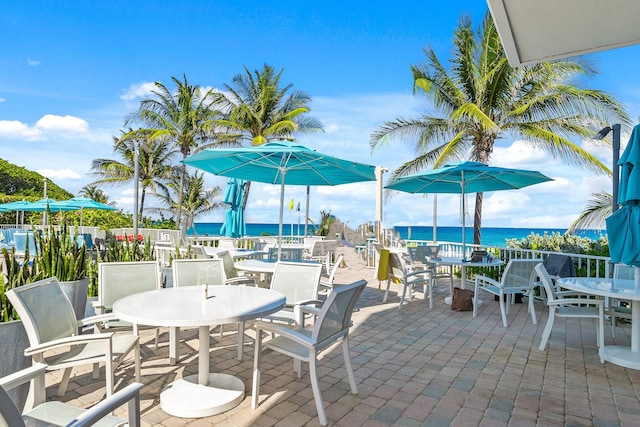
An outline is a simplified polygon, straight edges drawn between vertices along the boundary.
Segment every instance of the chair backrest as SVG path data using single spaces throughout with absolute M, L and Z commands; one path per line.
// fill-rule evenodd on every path
M 323 265 L 319 263 L 306 263 L 284 262 L 277 262 L 271 281 L 270 289 L 282 293 L 286 298 L 286 305 L 291 306 L 301 301 L 318 299 L 318 289 Z
M 12 400 L 9 395 L 1 385 L 0 387 L 0 426 L 20 427 L 24 427 L 25 424 L 19 409 L 16 406 Z
M 235 278 L 239 276 L 232 257 L 229 251 L 221 251 L 215 255 L 218 259 L 222 260 L 224 271 L 226 279 L 231 279 Z
M 312 339 L 316 344 L 320 346 L 325 342 L 332 342 L 348 333 L 352 315 L 356 302 L 362 293 L 367 283 L 364 279 L 351 284 L 334 288 L 327 297 L 316 320 L 312 334 Z
M 501 283 L 504 288 L 520 288 L 530 286 L 534 283 L 536 276 L 534 269 L 536 265 L 544 261 L 541 259 L 511 259 L 507 264 L 501 278 Z
M 172 269 L 173 275 L 173 287 L 179 287 L 201 285 L 205 284 L 215 286 L 220 286 L 225 284 L 224 270 L 222 260 L 218 259 L 181 259 L 173 261 Z
M 401 280 L 403 280 L 406 272 L 406 267 L 404 261 L 399 253 L 395 252 L 389 252 L 389 269 L 391 276 Z
M 543 263 L 539 263 L 533 268 L 536 274 L 540 280 L 544 288 L 547 299 L 548 302 L 557 300 L 555 292 L 555 287 L 552 281 L 552 279 L 548 272 Z
M 621 263 L 615 263 L 614 266 L 613 279 L 625 279 L 634 280 L 635 271 L 633 266 Z
M 22 320 L 31 346 L 78 334 L 78 327 L 75 312 L 69 300 L 64 293 L 57 279 L 52 277 L 29 284 L 14 288 L 6 292 L 7 296 Z
M 419 262 L 425 264 L 429 263 L 431 260 L 431 258 L 437 257 L 439 253 L 439 245 L 420 245 L 422 246 L 410 247 L 408 248 L 408 252 L 410 257 L 413 262 Z
M 158 289 L 161 285 L 159 266 L 157 261 L 135 261 L 133 262 L 104 262 L 98 264 L 98 307 L 103 311 L 111 310 L 113 303 L 122 297 L 141 292 Z
M 298 261 L 302 259 L 303 249 L 301 248 L 290 248 L 282 247 L 281 252 L 280 260 L 291 261 Z M 279 248 L 277 247 L 270 247 L 268 250 L 268 260 L 277 260 L 278 256 L 278 252 Z

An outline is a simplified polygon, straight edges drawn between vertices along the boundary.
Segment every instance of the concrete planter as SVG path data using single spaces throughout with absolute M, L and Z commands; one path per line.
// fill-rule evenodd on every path
M 29 345 L 27 334 L 22 321 L 0 322 L 0 378 L 31 366 L 31 358 L 24 356 L 24 351 Z M 30 384 L 26 384 L 9 391 L 7 391 L 19 408 L 23 407 L 26 400 Z
M 87 304 L 87 300 L 89 283 L 89 277 L 74 281 L 64 281 L 59 282 L 65 294 L 70 301 L 74 309 L 76 315 L 76 319 L 79 320 L 85 317 L 85 313 Z

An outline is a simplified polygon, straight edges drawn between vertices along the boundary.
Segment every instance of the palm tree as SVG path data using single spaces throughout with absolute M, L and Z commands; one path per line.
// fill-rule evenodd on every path
M 233 79 L 231 86 L 225 85 L 226 92 L 219 91 L 214 96 L 216 104 L 221 110 L 226 113 L 225 117 L 214 121 L 215 125 L 227 130 L 225 140 L 249 141 L 254 146 L 261 145 L 269 141 L 279 139 L 293 140 L 296 133 L 310 133 L 322 131 L 322 123 L 314 117 L 305 116 L 310 110 L 309 105 L 311 98 L 305 92 L 297 90 L 287 93 L 293 87 L 292 83 L 280 88 L 280 79 L 284 69 L 277 73 L 272 67 L 265 64 L 262 71 L 257 70 L 252 73 L 244 66 L 245 73 L 236 75 Z
M 570 82 L 578 77 L 592 76 L 596 71 L 580 58 L 562 60 L 517 68 L 510 67 L 491 16 L 487 13 L 476 36 L 472 29 L 470 19 L 463 18 L 454 35 L 455 47 L 450 61 L 451 69 L 447 70 L 431 48 L 425 49 L 426 64 L 411 65 L 414 81 L 414 93 L 424 94 L 438 112 L 438 116 L 425 115 L 416 119 L 399 118 L 384 125 L 371 136 L 372 150 L 396 138 L 415 142 L 419 155 L 393 171 L 392 179 L 422 170 L 428 166 L 439 167 L 450 161 L 467 158 L 488 164 L 496 140 L 508 137 L 525 139 L 530 145 L 570 164 L 586 168 L 597 173 L 611 174 L 610 169 L 570 139 L 575 138 L 591 139 L 594 127 L 600 128 L 609 123 L 631 123 L 622 105 L 611 96 L 601 91 L 582 88 Z M 474 228 L 474 244 L 480 244 L 480 236 L 483 193 L 476 193 Z
M 606 218 L 612 214 L 612 194 L 602 191 L 601 192 L 592 194 L 593 198 L 589 202 L 581 214 L 571 225 L 567 230 L 567 232 L 575 232 L 576 230 L 583 229 L 602 228 Z
M 221 192 L 220 186 L 209 189 L 204 189 L 204 174 L 198 174 L 197 172 L 193 175 L 187 174 L 183 181 L 181 174 L 174 174 L 173 178 L 168 184 L 154 194 L 167 206 L 150 208 L 149 210 L 159 213 L 175 211 L 176 206 L 179 204 L 178 195 L 183 194 L 181 199 L 184 218 L 183 222 L 186 229 L 193 226 L 195 218 L 199 215 L 210 213 L 223 207 L 222 201 L 213 202 L 214 199 L 220 198 Z M 184 181 L 184 188 L 180 192 L 179 185 Z
M 134 178 L 135 159 L 135 144 L 144 145 L 146 149 L 139 151 L 139 183 L 141 190 L 138 218 L 141 218 L 144 208 L 146 190 L 149 188 L 153 191 L 164 188 L 166 181 L 171 177 L 174 170 L 172 160 L 175 153 L 173 146 L 169 141 L 162 139 L 152 140 L 145 136 L 143 132 L 130 129 L 127 133 L 123 132 L 119 138 L 114 137 L 114 151 L 124 160 L 106 159 L 94 159 L 92 163 L 92 174 L 100 178 L 94 184 L 118 185 L 124 183 L 132 182 Z
M 245 73 L 236 75 L 232 80 L 232 86 L 225 85 L 225 92 L 220 91 L 215 94 L 216 105 L 225 113 L 224 117 L 212 122 L 220 131 L 219 138 L 225 141 L 249 142 L 252 146 L 258 146 L 273 140 L 295 140 L 294 135 L 298 133 L 312 133 L 322 131 L 323 127 L 318 119 L 306 115 L 310 110 L 309 105 L 312 99 L 305 92 L 298 90 L 289 92 L 293 85 L 289 84 L 280 88 L 280 79 L 284 70 L 276 73 L 273 67 L 264 64 L 262 71 L 256 70 L 252 73 L 244 66 Z M 248 199 L 251 184 L 249 180 L 245 187 L 244 207 Z
M 170 142 L 182 155 L 183 160 L 195 149 L 205 148 L 216 143 L 210 124 L 218 113 L 212 106 L 211 89 L 203 93 L 200 87 L 191 85 L 184 74 L 182 81 L 175 77 L 171 78 L 176 86 L 174 92 L 159 82 L 155 82 L 156 90 L 152 91 L 152 97 L 141 101 L 138 110 L 128 115 L 125 122 L 127 124 L 135 122 L 143 125 L 151 140 L 159 139 Z M 181 165 L 180 185 L 178 187 L 178 202 L 175 208 L 176 222 L 184 235 L 186 229 L 182 227 L 181 221 L 182 213 L 182 192 L 185 187 L 184 182 L 186 175 L 186 164 Z
M 109 197 L 107 193 L 101 189 L 96 185 L 89 184 L 85 186 L 80 190 L 79 195 L 80 196 L 89 198 L 97 202 L 113 206 L 117 205 L 115 201 L 109 201 Z

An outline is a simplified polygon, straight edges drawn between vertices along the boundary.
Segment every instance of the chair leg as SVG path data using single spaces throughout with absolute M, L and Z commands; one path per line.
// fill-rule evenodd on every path
M 60 397 L 64 396 L 65 393 L 67 388 L 70 377 L 72 370 L 71 366 L 68 368 L 64 369 L 63 375 L 59 385 L 57 395 Z
M 406 295 L 408 285 L 407 284 L 405 279 L 403 286 L 403 290 L 399 306 L 399 309 L 401 309 L 403 305 L 404 300 Z
M 345 367 L 347 371 L 349 381 L 351 388 L 351 392 L 354 394 L 358 394 L 357 385 L 355 379 L 354 372 L 353 372 L 350 360 L 348 334 L 343 339 L 343 356 L 345 364 Z
M 534 290 L 530 289 L 528 293 L 528 304 L 529 308 L 528 309 L 531 315 L 533 324 L 536 325 L 537 323 L 537 318 L 535 310 L 534 301 Z
M 110 350 L 106 358 L 105 367 L 106 389 L 106 398 L 110 397 L 113 393 L 114 387 L 114 369 L 113 358 Z
M 260 368 L 262 348 L 262 331 L 258 328 L 256 328 L 256 336 L 254 344 L 255 345 L 254 360 L 253 378 L 252 393 L 252 408 L 255 409 L 258 407 L 259 396 L 260 378 Z
M 554 320 L 555 314 L 555 308 L 550 308 L 549 311 L 549 316 L 544 330 L 542 335 L 542 339 L 539 348 L 539 350 L 543 351 L 544 350 L 550 335 Z
M 322 397 L 317 374 L 317 361 L 315 351 L 314 354 L 310 355 L 309 364 L 311 384 L 318 414 L 320 425 L 327 425 L 327 420 L 322 399 Z
M 500 292 L 499 297 L 499 302 L 503 324 L 503 327 L 507 328 L 508 324 L 506 311 L 507 313 L 507 308 L 506 308 L 510 301 L 510 296 L 506 295 L 502 292 Z
M 604 363 L 604 310 L 603 305 L 599 305 L 598 331 L 598 346 L 600 359 L 601 363 Z

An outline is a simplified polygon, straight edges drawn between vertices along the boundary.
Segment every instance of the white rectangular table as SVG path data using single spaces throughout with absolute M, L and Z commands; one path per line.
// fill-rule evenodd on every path
M 189 418 L 205 417 L 226 411 L 238 405 L 244 399 L 245 389 L 243 381 L 231 375 L 210 372 L 209 359 L 209 327 L 215 325 L 240 322 L 266 316 L 282 309 L 285 304 L 285 297 L 280 293 L 266 289 L 252 287 L 230 286 L 209 286 L 206 300 L 201 285 L 144 292 L 124 297 L 113 304 L 113 313 L 121 319 L 136 324 L 171 327 L 199 327 L 199 358 L 198 373 L 172 382 L 161 392 L 160 399 L 161 408 L 170 415 Z

